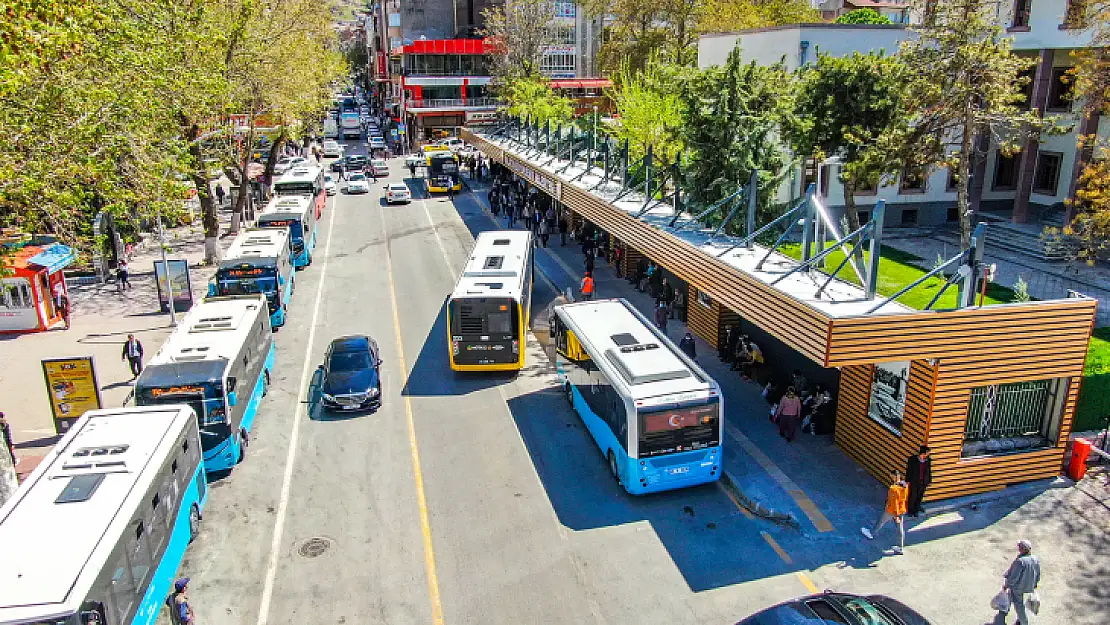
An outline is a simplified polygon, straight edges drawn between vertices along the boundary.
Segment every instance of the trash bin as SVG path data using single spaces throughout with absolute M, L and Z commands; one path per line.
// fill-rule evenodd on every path
M 1091 451 L 1091 442 L 1083 438 L 1076 438 L 1073 443 L 1072 452 L 1067 471 L 1069 477 L 1074 480 L 1078 481 L 1084 477 L 1086 470 L 1086 464 Z

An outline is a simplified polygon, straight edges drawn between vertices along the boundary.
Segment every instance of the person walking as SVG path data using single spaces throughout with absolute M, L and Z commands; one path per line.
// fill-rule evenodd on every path
M 786 392 L 780 400 L 775 414 L 779 429 L 780 436 L 786 439 L 788 443 L 792 442 L 796 436 L 801 410 L 801 402 L 793 385 L 786 388 Z
M 675 290 L 666 277 L 663 277 L 660 292 L 660 301 L 665 305 L 670 319 L 674 319 L 674 308 Z
M 339 174 L 339 178 L 342 182 L 347 180 L 346 167 L 345 162 L 344 164 L 342 157 L 337 163 L 338 170 Z
M 408 168 L 410 172 L 410 177 L 415 179 L 416 175 L 416 166 L 415 162 L 410 161 L 408 165 Z
M 189 602 L 187 595 L 187 588 L 191 578 L 185 578 L 177 579 L 174 584 L 174 589 L 167 601 L 171 614 L 171 622 L 175 625 L 195 625 L 196 621 L 194 612 Z
M 580 289 L 584 301 L 589 301 L 593 300 L 595 293 L 595 286 L 594 279 L 592 276 L 592 272 L 586 271 L 584 276 L 581 282 Z
M 516 208 L 510 199 L 509 203 L 505 206 L 506 220 L 507 220 L 506 227 L 509 228 L 513 228 L 514 225 Z
M 659 302 L 654 312 L 654 321 L 657 327 L 666 334 L 667 328 L 668 317 L 665 304 L 661 302 Z
M 4 413 L 0 411 L 0 434 L 11 458 L 13 466 L 20 464 L 16 455 L 14 441 L 12 436 L 10 424 L 7 421 Z
M 565 247 L 567 243 L 567 236 L 569 228 L 569 223 L 564 211 L 560 211 L 558 219 L 558 229 L 560 234 L 561 246 Z
M 1032 554 L 1032 545 L 1030 541 L 1022 539 L 1017 543 L 1018 555 L 1011 564 L 1004 576 L 1003 590 L 1008 593 L 1011 605 L 1017 614 L 1017 622 L 1021 625 L 1027 625 L 1031 622 L 1026 611 L 1026 596 L 1032 594 L 1031 601 L 1034 614 L 1039 611 L 1040 600 L 1035 596 L 1035 591 L 1039 584 L 1041 575 L 1039 558 Z M 1003 624 L 1009 610 L 1000 613 Z
M 679 344 L 679 348 L 688 356 L 693 360 L 696 360 L 696 344 L 691 332 L 686 332 Z
M 215 186 L 215 196 L 219 207 L 223 207 L 226 194 L 224 189 L 221 184 L 217 183 Z
M 123 347 L 121 360 L 123 359 L 127 360 L 130 366 L 133 376 L 132 380 L 136 379 L 142 371 L 142 367 L 143 347 L 140 341 L 132 334 L 128 334 L 127 340 Z
M 861 532 L 867 539 L 873 539 L 875 534 L 890 521 L 894 521 L 898 527 L 899 535 L 899 544 L 893 548 L 894 553 L 900 555 L 904 552 L 905 539 L 904 516 L 906 509 L 906 502 L 908 494 L 908 486 L 904 480 L 901 471 L 895 469 L 890 472 L 891 481 L 883 514 L 872 528 L 862 527 Z
M 132 288 L 129 282 L 129 268 L 126 259 L 121 259 L 117 267 L 117 290 L 122 292 L 124 290 Z
M 55 305 L 65 324 L 65 330 L 69 330 L 71 326 L 71 305 L 68 296 L 60 285 L 56 291 L 55 300 Z
M 908 497 L 907 512 L 910 516 L 915 517 L 924 512 L 921 503 L 926 490 L 931 482 L 931 465 L 930 450 L 929 446 L 921 445 L 917 454 L 910 456 L 907 461 L 906 477 L 910 488 Z
M 539 237 L 542 247 L 547 248 L 550 235 L 550 226 L 548 221 L 544 220 L 540 222 L 538 229 Z
M 595 266 L 595 258 L 593 254 L 587 254 L 584 259 L 584 265 L 585 271 L 593 273 Z

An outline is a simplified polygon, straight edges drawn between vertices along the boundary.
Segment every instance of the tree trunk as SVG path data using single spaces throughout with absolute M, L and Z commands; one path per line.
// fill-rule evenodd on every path
M 0 507 L 2 507 L 14 494 L 18 488 L 18 482 L 15 468 L 7 448 L 7 443 L 3 439 L 3 435 L 0 433 Z
M 974 121 L 969 103 L 965 108 L 963 134 L 961 138 L 961 148 L 958 179 L 957 184 L 957 206 L 959 217 L 961 247 L 965 249 L 969 247 L 972 226 L 971 221 L 971 214 L 969 202 L 969 189 L 972 146 L 974 135 Z
M 855 199 L 856 181 L 855 176 L 844 175 L 841 180 L 843 189 L 844 202 L 848 226 L 844 236 L 861 228 Z M 852 244 L 852 255 L 860 262 L 864 261 L 863 252 L 863 247 L 858 240 Z
M 205 247 L 204 264 L 209 265 L 216 264 L 219 260 L 218 240 L 219 231 L 218 208 L 215 203 L 212 194 L 202 148 L 199 139 L 201 132 L 199 125 L 195 123 L 191 123 L 186 126 L 188 130 L 186 134 L 189 142 L 189 152 L 194 164 L 194 168 L 190 176 L 196 187 L 201 208 L 202 220 L 205 239 Z

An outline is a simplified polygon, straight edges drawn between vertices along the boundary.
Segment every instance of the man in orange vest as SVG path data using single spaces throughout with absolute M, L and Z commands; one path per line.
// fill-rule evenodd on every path
M 594 295 L 594 280 L 592 277 L 591 272 L 587 271 L 582 280 L 580 290 L 585 301 L 593 300 Z

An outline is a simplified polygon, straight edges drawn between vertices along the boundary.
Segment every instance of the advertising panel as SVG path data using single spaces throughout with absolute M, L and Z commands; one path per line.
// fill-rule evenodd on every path
M 174 308 L 177 313 L 190 309 L 194 303 L 187 261 L 179 259 L 169 259 L 168 262 L 174 300 Z M 166 271 L 162 261 L 155 261 L 154 266 L 161 312 L 169 311 L 168 288 L 166 282 Z
M 911 363 L 907 361 L 876 364 L 874 368 L 868 412 L 870 417 L 899 435 L 903 419 L 910 367 Z
M 93 357 L 82 357 L 41 360 L 55 425 L 56 432 L 60 434 L 65 432 L 87 411 L 102 408 L 101 399 L 97 382 Z

